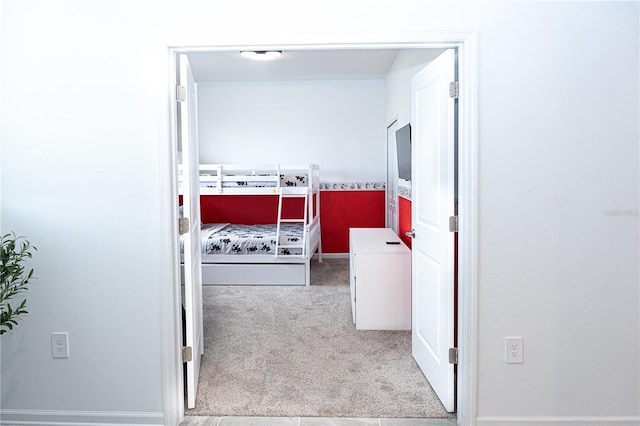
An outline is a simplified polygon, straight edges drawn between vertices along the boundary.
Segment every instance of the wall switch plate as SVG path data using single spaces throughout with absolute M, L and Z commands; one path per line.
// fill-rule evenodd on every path
M 51 334 L 51 340 L 52 358 L 69 358 L 68 333 L 66 332 L 55 332 Z
M 505 363 L 523 363 L 523 337 L 505 337 Z

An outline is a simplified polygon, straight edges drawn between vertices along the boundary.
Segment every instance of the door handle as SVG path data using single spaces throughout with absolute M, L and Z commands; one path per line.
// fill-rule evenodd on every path
M 415 236 L 415 230 L 413 229 L 410 231 L 406 231 L 405 234 L 406 236 L 411 238 L 415 238 L 416 234 Z

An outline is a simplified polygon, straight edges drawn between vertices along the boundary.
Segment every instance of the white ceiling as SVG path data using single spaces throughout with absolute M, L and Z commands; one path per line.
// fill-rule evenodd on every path
M 394 49 L 344 49 L 340 50 L 294 50 L 284 51 L 281 58 L 271 61 L 256 61 L 241 56 L 238 51 L 214 52 L 192 52 L 188 54 L 190 64 L 196 81 L 270 80 L 313 80 L 336 79 L 380 79 L 385 78 L 399 51 Z

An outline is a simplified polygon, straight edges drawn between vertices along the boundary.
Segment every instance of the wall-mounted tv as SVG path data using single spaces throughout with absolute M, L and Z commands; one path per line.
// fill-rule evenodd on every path
M 410 181 L 411 179 L 411 127 L 409 123 L 396 131 L 396 144 L 397 150 L 398 172 L 398 178 Z

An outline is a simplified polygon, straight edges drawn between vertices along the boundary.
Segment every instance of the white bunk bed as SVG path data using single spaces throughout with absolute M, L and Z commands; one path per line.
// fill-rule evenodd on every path
M 314 164 L 303 165 L 247 166 L 237 165 L 203 164 L 200 168 L 200 195 L 261 195 L 278 197 L 277 223 L 266 225 L 234 224 L 203 224 L 201 228 L 202 268 L 203 285 L 310 285 L 310 261 L 317 251 L 318 261 L 322 261 L 320 226 L 320 204 L 319 166 Z M 283 217 L 283 200 L 288 198 L 303 198 L 303 208 L 296 217 Z

